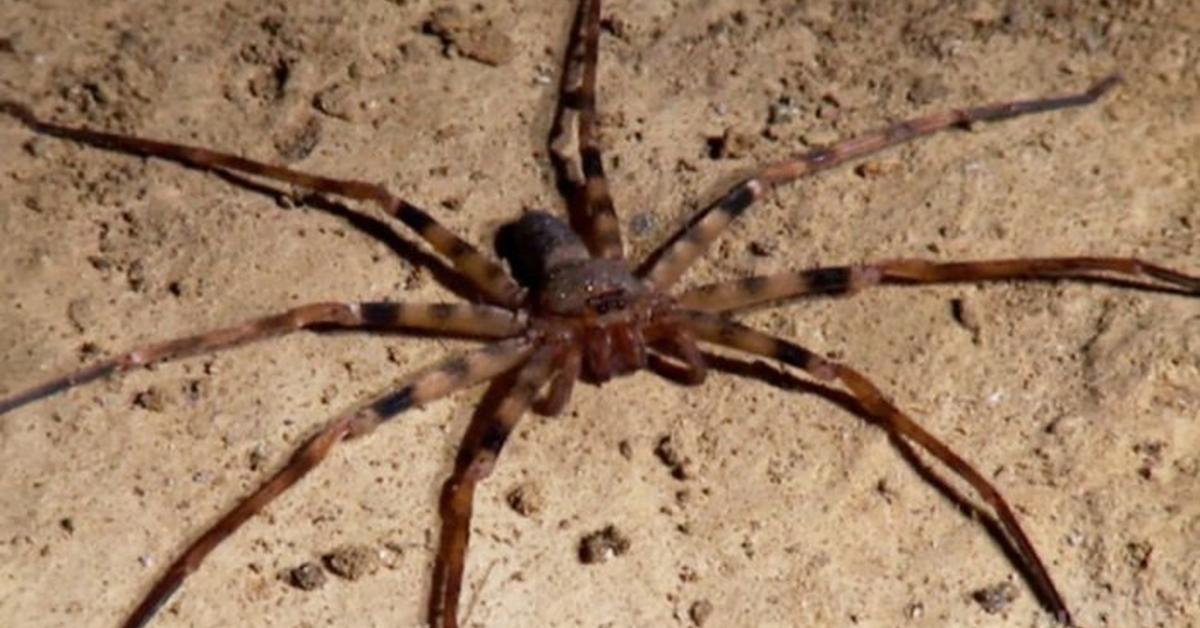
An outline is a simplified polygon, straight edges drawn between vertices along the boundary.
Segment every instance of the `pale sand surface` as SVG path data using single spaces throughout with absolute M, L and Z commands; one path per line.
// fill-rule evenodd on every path
M 611 182 L 633 255 L 645 255 L 696 207 L 757 164 L 902 117 L 975 102 L 1076 90 L 1115 70 L 1129 81 L 1099 106 L 944 135 L 785 189 L 747 215 L 684 280 L 691 283 L 791 268 L 909 256 L 951 259 L 1083 253 L 1137 255 L 1200 273 L 1200 9 L 1195 2 L 1071 10 L 1074 3 L 859 3 L 721 0 L 669 2 L 612 2 L 602 43 L 601 103 Z M 720 373 L 691 390 L 642 373 L 598 388 L 581 386 L 564 417 L 526 419 L 478 501 L 464 606 L 471 626 L 1052 626 L 993 539 L 914 473 L 880 431 L 822 398 Z M 531 207 L 561 208 L 543 152 L 570 2 L 464 3 L 467 24 L 512 46 L 490 66 L 456 53 L 422 27 L 442 2 L 144 2 L 49 0 L 0 3 L 0 96 L 19 99 L 54 119 L 210 146 L 326 174 L 382 181 L 488 249 L 496 227 Z M 859 367 L 936 434 L 978 465 L 1007 494 L 1084 626 L 1189 626 L 1200 613 L 1200 301 L 1093 285 L 1040 284 L 894 289 L 755 312 L 746 321 Z M 304 333 L 83 386 L 0 418 L 0 625 L 114 627 L 180 549 L 277 466 L 322 422 L 460 342 Z M 0 120 L 0 395 L 101 354 L 321 299 L 452 299 L 431 274 L 341 218 L 160 161 L 138 160 L 33 135 L 8 118 Z M 155 626 L 416 626 L 422 623 L 436 533 L 436 496 L 480 390 L 445 399 L 338 451 L 316 473 L 223 545 L 170 603 Z M 380 567 L 352 581 L 334 576 L 314 592 L 294 588 L 279 575 L 348 545 L 380 553 Z M 580 564 L 579 539 L 610 524 L 630 541 L 629 551 L 603 564 Z M 1007 583 L 1016 599 L 990 614 L 971 594 Z M 654 451 L 665 436 L 685 461 L 680 481 Z M 506 497 L 519 486 L 540 497 L 530 514 L 517 513 Z M 711 159 L 710 141 L 729 133 L 733 155 Z

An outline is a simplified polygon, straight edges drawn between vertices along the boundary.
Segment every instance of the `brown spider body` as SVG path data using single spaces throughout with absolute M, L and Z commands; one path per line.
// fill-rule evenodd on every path
M 1087 256 L 997 259 L 961 262 L 902 259 L 848 266 L 798 269 L 678 290 L 675 282 L 735 220 L 776 187 L 893 146 L 948 129 L 1091 104 L 1118 83 L 1112 76 L 1083 91 L 1065 96 L 996 103 L 923 116 L 793 156 L 758 169 L 701 211 L 641 265 L 627 261 L 597 139 L 596 78 L 601 16 L 599 0 L 580 1 L 565 56 L 558 108 L 547 145 L 559 187 L 566 198 L 571 225 L 544 212 L 530 212 L 498 234 L 498 246 L 511 265 L 511 273 L 418 207 L 374 183 L 316 175 L 213 150 L 44 121 L 22 104 L 0 101 L 0 108 L 34 132 L 117 151 L 171 160 L 191 167 L 253 177 L 370 203 L 408 227 L 452 267 L 478 303 L 314 302 L 219 329 L 137 347 L 0 399 L 0 415 L 70 387 L 133 368 L 309 328 L 400 330 L 467 337 L 488 343 L 472 351 L 447 357 L 409 376 L 402 384 L 336 417 L 309 438 L 279 470 L 198 538 L 169 566 L 129 616 L 126 626 L 144 626 L 221 542 L 321 463 L 338 443 L 363 436 L 402 413 L 476 384 L 493 381 L 499 402 L 481 412 L 466 434 L 440 500 L 442 523 L 429 602 L 429 620 L 442 628 L 457 627 L 476 485 L 492 472 L 506 441 L 528 409 L 554 415 L 565 407 L 577 378 L 598 383 L 645 368 L 670 372 L 668 357 L 682 363 L 681 380 L 698 384 L 708 370 L 699 342 L 775 361 L 842 389 L 813 385 L 833 400 L 884 429 L 906 456 L 919 448 L 966 482 L 992 514 L 962 499 L 960 505 L 984 518 L 1046 608 L 1065 624 L 1073 622 L 1067 604 L 1012 509 L 991 481 L 892 402 L 867 376 L 786 339 L 774 337 L 732 320 L 729 315 L 742 308 L 817 295 L 846 295 L 881 285 L 1028 280 L 1081 280 L 1194 297 L 1200 294 L 1200 277 L 1130 257 Z M 577 165 L 555 149 L 571 133 L 578 141 Z
M 646 367 L 646 343 L 659 339 L 665 332 L 661 317 L 670 310 L 672 302 L 651 290 L 631 272 L 625 261 L 593 257 L 585 244 L 567 224 L 550 214 L 531 211 L 502 231 L 501 239 L 512 243 L 502 245 L 516 276 L 528 283 L 532 328 L 538 335 L 566 347 L 577 347 L 582 359 L 582 378 L 599 384 L 614 377 L 634 372 Z

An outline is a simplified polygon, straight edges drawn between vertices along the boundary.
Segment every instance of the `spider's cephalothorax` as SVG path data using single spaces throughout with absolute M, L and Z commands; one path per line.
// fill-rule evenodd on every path
M 921 448 L 968 483 L 993 512 L 989 515 L 965 499 L 959 503 L 988 519 L 1044 605 L 1064 624 L 1072 621 L 1066 604 L 1009 504 L 986 477 L 891 402 L 865 375 L 850 367 L 823 358 L 798 345 L 735 322 L 726 315 L 742 308 L 816 295 L 844 295 L 881 284 L 927 284 L 1032 279 L 1078 279 L 1195 297 L 1200 294 L 1200 277 L 1132 258 L 1081 256 L 950 262 L 904 259 L 860 265 L 790 270 L 674 291 L 675 282 L 727 227 L 774 187 L 903 142 L 951 128 L 1093 103 L 1118 81 L 1111 76 L 1084 92 L 1059 97 L 995 103 L 920 117 L 783 160 L 760 169 L 696 215 L 645 263 L 634 267 L 626 259 L 616 212 L 608 189 L 598 142 L 595 90 L 600 22 L 600 0 L 580 1 L 566 55 L 558 112 L 547 143 L 560 188 L 566 193 L 572 226 L 544 212 L 530 212 L 501 231 L 497 244 L 512 267 L 512 274 L 414 205 L 373 183 L 319 176 L 218 151 L 45 122 L 24 105 L 0 100 L 0 108 L 34 131 L 118 151 L 168 159 L 194 167 L 257 177 L 375 204 L 407 226 L 450 263 L 479 298 L 479 303 L 314 302 L 217 330 L 138 347 L 0 399 L 0 415 L 75 385 L 140 366 L 308 328 L 392 329 L 468 337 L 489 343 L 471 352 L 446 358 L 406 379 L 399 387 L 329 421 L 279 471 L 190 545 L 165 572 L 129 616 L 126 627 L 144 626 L 219 543 L 319 464 L 337 443 L 360 436 L 409 410 L 474 384 L 494 381 L 501 398 L 479 414 L 465 436 L 441 501 L 442 528 L 429 604 L 430 622 L 442 628 L 456 627 L 476 485 L 489 474 L 520 417 L 531 407 L 550 415 L 562 410 L 577 378 L 600 382 L 644 367 L 671 364 L 646 358 L 674 357 L 680 379 L 698 384 L 707 369 L 699 341 L 767 358 L 845 388 L 827 395 L 887 430 L 901 449 Z M 573 132 L 578 146 L 578 168 L 565 167 L 560 138 Z

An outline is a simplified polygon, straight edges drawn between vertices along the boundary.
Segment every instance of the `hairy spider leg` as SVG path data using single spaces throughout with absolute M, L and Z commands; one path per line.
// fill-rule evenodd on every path
M 787 159 L 769 165 L 734 187 L 713 204 L 697 212 L 683 229 L 664 245 L 648 257 L 639 274 L 653 287 L 664 290 L 670 287 L 725 229 L 733 220 L 742 214 L 774 187 L 911 140 L 952 128 L 965 126 L 979 122 L 1002 120 L 1030 114 L 1086 105 L 1094 102 L 1120 81 L 1115 75 L 1098 82 L 1084 92 L 1066 96 L 1018 101 L 1011 101 L 948 111 L 908 120 Z
M 411 228 L 435 250 L 446 258 L 491 303 L 510 308 L 519 307 L 524 292 L 507 274 L 501 266 L 439 223 L 425 211 L 405 200 L 394 196 L 379 184 L 362 181 L 325 177 L 248 159 L 236 155 L 198 147 L 146 139 L 127 135 L 66 126 L 40 120 L 25 105 L 0 100 L 0 110 L 14 116 L 33 131 L 119 152 L 164 159 L 199 169 L 244 173 L 294 185 L 303 188 L 356 200 L 373 202 Z
M 1106 257 L 1055 257 L 1051 258 L 1024 258 L 955 262 L 938 262 L 916 259 L 895 260 L 857 266 L 837 266 L 808 269 L 706 284 L 686 291 L 678 297 L 679 306 L 689 309 L 714 312 L 726 312 L 808 295 L 845 295 L 866 288 L 883 284 L 900 284 L 905 285 L 1017 280 L 1060 279 L 1101 282 L 1147 290 L 1157 290 L 1188 295 L 1200 295 L 1200 278 L 1134 258 Z M 1131 282 L 1121 277 L 1155 280 L 1159 283 Z
M 533 353 L 536 344 L 527 337 L 498 341 L 466 354 L 446 358 L 413 376 L 401 388 L 371 400 L 365 407 L 334 419 L 295 452 L 289 462 L 257 490 L 239 503 L 186 549 L 172 564 L 130 616 L 124 628 L 140 628 L 145 626 L 191 573 L 196 570 L 211 551 L 269 503 L 294 485 L 325 459 L 332 448 L 339 442 L 367 434 L 380 424 L 404 412 L 459 390 L 496 377 L 518 366 Z
M 52 379 L 0 400 L 0 415 L 40 399 L 108 375 L 184 356 L 210 352 L 318 326 L 404 330 L 483 338 L 501 338 L 519 335 L 527 326 L 525 315 L 492 306 L 460 303 L 431 303 L 363 302 L 359 303 L 324 302 L 294 307 L 282 313 L 250 319 L 232 326 L 208 331 L 199 334 L 143 345 L 83 368 Z
M 459 603 L 470 535 L 470 527 L 476 486 L 494 470 L 503 446 L 540 389 L 545 385 L 555 366 L 556 354 L 563 350 L 553 345 L 545 345 L 537 350 L 519 371 L 511 388 L 492 414 L 482 417 L 481 429 L 469 429 L 460 447 L 456 468 L 444 486 L 440 506 L 443 522 L 433 579 L 433 589 L 430 599 L 429 617 L 437 628 L 457 628 Z
M 573 348 L 561 350 L 561 357 L 555 362 L 557 370 L 551 380 L 545 395 L 537 399 L 533 405 L 534 412 L 543 416 L 555 416 L 561 413 L 569 401 L 575 385 L 582 372 L 582 354 L 580 350 Z
M 651 344 L 656 353 L 651 357 L 650 366 L 656 373 L 682 385 L 697 386 L 705 381 L 708 371 L 708 365 L 699 347 L 693 334 L 673 321 L 660 339 Z M 662 358 L 663 354 L 679 360 L 679 364 L 665 362 Z
M 583 0 L 578 3 L 565 55 L 560 83 L 560 94 L 554 123 L 548 139 L 548 148 L 559 186 L 571 207 L 571 222 L 595 257 L 616 260 L 625 259 L 619 222 L 604 169 L 602 151 L 597 133 L 597 75 L 601 9 L 599 0 Z M 574 167 L 565 153 L 571 127 L 577 134 L 579 164 Z

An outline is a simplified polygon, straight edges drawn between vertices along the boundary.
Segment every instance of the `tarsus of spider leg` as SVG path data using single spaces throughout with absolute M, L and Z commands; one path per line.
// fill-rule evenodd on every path
M 888 431 L 915 443 L 962 478 L 993 508 L 1002 527 L 1024 562 L 1036 592 L 1061 623 L 1072 625 L 1070 612 L 1044 564 L 1004 497 L 989 481 L 964 459 L 896 407 L 870 380 L 854 369 L 825 359 L 796 344 L 758 331 L 714 314 L 685 310 L 678 312 L 680 324 L 695 334 L 700 340 L 774 359 L 802 370 L 819 379 L 840 381 L 871 415 Z
M 413 407 L 417 407 L 455 391 L 495 377 L 516 367 L 533 353 L 535 345 L 530 339 L 520 338 L 495 342 L 465 355 L 447 358 L 420 372 L 395 391 L 376 398 L 359 410 L 334 419 L 296 451 L 286 465 L 191 544 L 172 564 L 143 599 L 124 624 L 125 628 L 143 628 L 182 584 L 188 575 L 197 569 L 210 552 L 244 523 L 315 468 L 338 442 L 366 434 L 382 423 Z
M 687 290 L 676 299 L 680 307 L 706 311 L 729 311 L 810 295 L 843 295 L 883 284 L 900 284 L 904 285 L 1037 279 L 1050 279 L 1106 281 L 1142 289 L 1157 289 L 1189 295 L 1200 295 L 1200 278 L 1135 258 L 1101 257 L 1055 257 L 1051 258 L 1023 258 L 953 262 L 939 262 L 916 259 L 905 259 L 851 266 L 821 267 L 707 284 Z M 1111 278 L 1112 275 L 1159 281 L 1163 284 L 1130 282 Z
M 772 188 L 906 142 L 944 130 L 980 122 L 997 121 L 1020 116 L 1092 104 L 1121 80 L 1114 75 L 1099 81 L 1086 91 L 1066 96 L 1003 102 L 942 112 L 908 120 L 768 165 L 734 187 L 716 202 L 698 212 L 681 231 L 647 259 L 638 273 L 653 287 L 666 290 L 694 262 L 734 219 L 743 213 Z
M 147 139 L 121 134 L 67 126 L 41 120 L 26 105 L 0 99 L 0 110 L 18 119 L 32 130 L 44 134 L 119 152 L 164 159 L 203 170 L 220 170 L 244 173 L 294 185 L 310 190 L 373 203 L 411 228 L 435 250 L 446 258 L 492 303 L 511 308 L 519 307 L 524 291 L 506 274 L 501 266 L 436 221 L 430 214 L 409 202 L 394 196 L 379 184 L 356 180 L 340 179 L 311 174 L 226 153 L 199 147 Z
M 346 303 L 324 302 L 295 307 L 283 313 L 251 319 L 232 326 L 142 346 L 35 386 L 0 401 L 0 415 L 32 402 L 108 375 L 184 356 L 224 349 L 261 339 L 317 326 L 330 325 L 348 329 L 353 328 L 401 329 L 492 338 L 512 337 L 524 330 L 526 317 L 498 307 L 460 303 L 436 303 L 432 304 L 381 302 Z
M 505 443 L 541 388 L 545 385 L 559 361 L 560 347 L 548 345 L 537 350 L 516 375 L 514 382 L 492 414 L 481 417 L 483 422 L 469 430 L 464 438 L 454 472 L 445 484 L 440 505 L 443 522 L 430 599 L 429 621 L 438 628 L 458 628 L 458 608 L 470 536 L 470 526 L 476 485 L 493 471 Z

